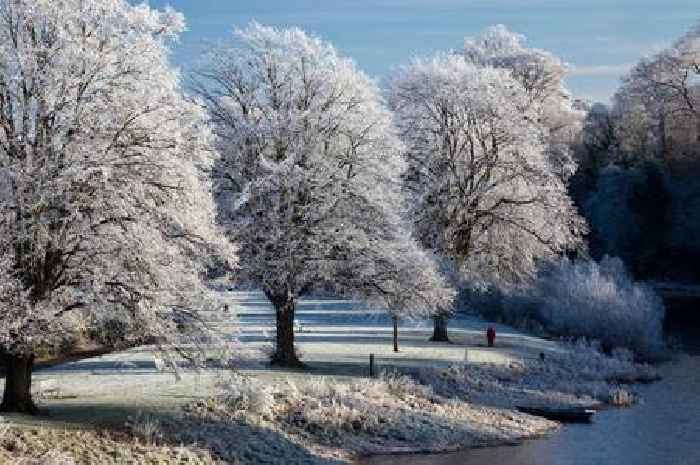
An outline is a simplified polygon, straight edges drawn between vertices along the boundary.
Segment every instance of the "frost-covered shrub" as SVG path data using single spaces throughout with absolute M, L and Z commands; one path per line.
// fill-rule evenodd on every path
M 322 379 L 312 382 L 296 385 L 288 398 L 289 404 L 287 422 L 312 433 L 328 438 L 337 438 L 344 432 L 359 432 L 378 433 L 381 429 L 381 425 L 386 421 L 366 399 L 380 399 L 387 396 L 386 386 L 378 386 L 378 382 L 359 382 L 348 385 Z
M 414 378 L 411 377 L 394 370 L 395 371 L 383 371 L 380 376 L 380 381 L 384 383 L 389 393 L 400 399 L 405 400 L 411 396 L 419 398 L 430 399 L 433 395 L 432 389 L 428 386 L 416 382 Z
M 141 412 L 139 412 L 134 416 L 129 416 L 125 425 L 127 429 L 134 437 L 143 440 L 147 445 L 152 445 L 159 441 L 163 436 L 161 421 L 149 414 Z
M 378 379 L 363 379 L 348 383 L 322 378 L 295 383 L 290 381 L 285 393 L 286 411 L 285 422 L 325 440 L 335 441 L 340 440 L 348 433 L 373 436 L 378 434 L 396 439 L 405 439 L 412 435 L 417 437 L 423 434 L 409 418 L 419 410 L 432 408 L 434 395 L 432 389 L 428 386 L 422 385 L 409 376 L 393 370 L 383 372 Z
M 51 450 L 39 458 L 35 459 L 21 459 L 14 464 L 16 465 L 75 465 L 76 463 L 74 459 L 67 454 L 59 450 Z
M 573 378 L 574 374 L 581 379 L 590 381 L 595 380 L 603 380 L 618 383 L 624 383 L 647 382 L 657 380 L 659 375 L 655 367 L 648 364 L 635 362 L 632 353 L 628 350 L 620 348 L 613 350 L 610 356 L 603 353 L 600 343 L 579 339 L 565 344 L 566 350 L 560 353 L 548 354 L 545 365 L 550 362 L 568 371 L 568 374 L 559 376 L 565 380 Z
M 649 286 L 634 282 L 621 260 L 616 258 L 604 257 L 600 264 L 592 261 L 572 261 L 565 259 L 548 263 L 539 272 L 533 285 L 510 301 L 510 311 L 532 314 L 550 331 L 563 336 L 582 337 L 599 340 L 604 348 L 608 350 L 620 347 L 632 350 L 638 358 L 649 359 L 659 356 L 664 348 L 662 329 L 665 310 L 661 299 Z
M 635 395 L 624 387 L 628 384 L 658 380 L 658 373 L 654 367 L 643 363 L 635 363 L 629 356 L 629 351 L 616 349 L 611 357 L 602 353 L 599 344 L 581 339 L 573 342 L 562 342 L 558 350 L 548 351 L 544 360 L 537 357 L 514 359 L 507 363 L 457 363 L 445 368 L 426 368 L 419 373 L 419 381 L 430 386 L 437 395 L 466 399 L 472 402 L 511 408 L 517 405 L 537 404 L 569 406 L 588 406 L 600 403 L 622 406 L 636 402 Z
M 275 401 L 274 395 L 272 390 L 261 382 L 249 377 L 237 376 L 234 376 L 219 385 L 225 391 L 222 397 L 224 402 L 230 411 L 243 413 L 246 412 L 261 416 L 267 416 L 271 414 Z

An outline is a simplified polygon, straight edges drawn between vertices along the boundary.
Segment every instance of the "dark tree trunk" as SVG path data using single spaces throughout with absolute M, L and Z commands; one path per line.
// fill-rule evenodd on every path
M 6 372 L 4 393 L 0 411 L 5 412 L 31 414 L 33 415 L 38 413 L 38 409 L 32 400 L 31 391 L 32 370 L 34 362 L 34 356 L 22 356 L 10 354 L 2 354 L 2 359 Z
M 447 317 L 443 316 L 433 316 L 434 324 L 434 330 L 433 335 L 430 339 L 430 341 L 441 342 L 449 342 L 448 333 L 448 321 Z
M 394 352 L 399 352 L 398 343 L 398 317 L 395 316 L 391 319 L 393 319 L 393 340 Z
M 272 357 L 271 362 L 273 365 L 287 367 L 302 367 L 303 365 L 298 358 L 295 351 L 294 342 L 294 329 L 295 301 L 294 297 L 283 296 L 270 298 L 276 310 L 276 341 L 275 352 Z

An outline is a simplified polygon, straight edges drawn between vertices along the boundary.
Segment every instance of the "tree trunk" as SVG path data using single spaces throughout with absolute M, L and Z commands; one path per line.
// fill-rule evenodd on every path
M 296 354 L 294 344 L 294 329 L 295 301 L 294 297 L 283 296 L 285 297 L 276 297 L 271 299 L 276 311 L 276 343 L 275 352 L 272 357 L 271 363 L 277 366 L 298 368 L 303 366 Z
M 399 352 L 398 343 L 398 317 L 395 316 L 391 319 L 393 319 L 393 340 L 394 352 Z
M 430 339 L 430 341 L 439 342 L 449 342 L 448 333 L 448 320 L 446 316 L 433 316 L 434 324 L 434 330 L 433 335 Z
M 2 403 L 0 406 L 0 411 L 5 412 L 31 414 L 33 415 L 38 413 L 38 409 L 32 400 L 31 391 L 32 370 L 34 362 L 34 356 L 22 356 L 10 354 L 2 354 L 2 360 L 5 367 L 5 388 Z

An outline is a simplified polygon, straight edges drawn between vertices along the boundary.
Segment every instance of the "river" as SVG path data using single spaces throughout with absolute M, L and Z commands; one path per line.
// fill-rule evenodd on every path
M 680 353 L 675 360 L 659 367 L 664 380 L 653 384 L 636 386 L 635 390 L 642 396 L 642 403 L 632 408 L 607 410 L 598 413 L 592 425 L 568 425 L 546 439 L 528 441 L 516 446 L 476 449 L 452 454 L 425 456 L 397 457 L 377 457 L 365 461 L 364 465 L 603 465 L 700 465 L 700 327 L 696 324 L 692 329 L 686 320 L 680 326 L 678 320 L 670 320 L 667 329 L 680 345 Z M 700 311 L 700 305 L 692 310 Z

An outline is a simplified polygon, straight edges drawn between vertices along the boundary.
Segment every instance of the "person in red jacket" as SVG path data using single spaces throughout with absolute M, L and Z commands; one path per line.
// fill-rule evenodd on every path
M 496 332 L 494 328 L 493 327 L 489 327 L 486 334 L 487 338 L 487 342 L 489 347 L 493 347 L 495 342 Z

